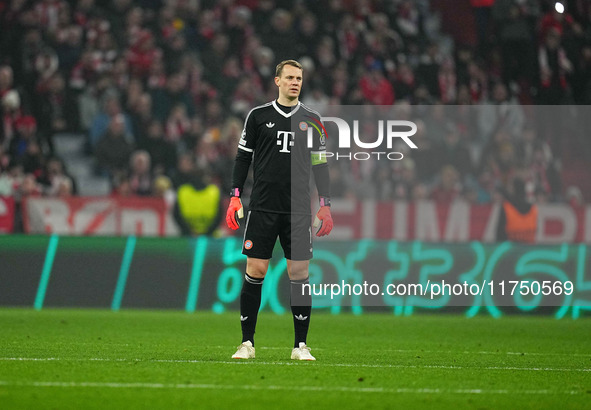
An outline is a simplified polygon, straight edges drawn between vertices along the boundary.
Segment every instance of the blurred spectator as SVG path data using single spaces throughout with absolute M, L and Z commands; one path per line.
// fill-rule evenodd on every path
M 57 133 L 69 131 L 74 131 L 78 129 L 77 111 L 73 101 L 66 88 L 64 77 L 59 73 L 55 73 L 48 80 L 46 90 L 37 97 L 36 102 L 36 117 L 39 121 L 39 129 L 42 130 L 41 136 L 47 144 L 49 154 L 54 152 L 53 140 L 53 136 Z
M 379 105 L 392 105 L 395 100 L 394 91 L 392 86 L 384 76 L 382 72 L 382 66 L 380 62 L 374 61 L 369 68 L 369 71 L 359 80 L 359 86 L 363 95 L 364 99 L 372 104 Z
M 493 15 L 495 22 L 497 37 L 500 44 L 503 63 L 503 79 L 506 83 L 515 82 L 522 80 L 530 80 L 535 78 L 534 53 L 536 41 L 533 33 L 534 26 L 529 17 L 538 12 L 534 7 L 528 7 L 528 2 L 512 0 L 497 0 L 493 6 Z
M 62 26 L 56 33 L 54 41 L 56 54 L 59 62 L 59 67 L 62 72 L 69 73 L 79 60 L 83 51 L 83 27 L 71 24 L 73 25 Z M 79 4 L 85 3 L 82 0 Z
M 416 82 L 414 73 L 409 65 L 403 62 L 398 68 L 395 76 L 392 80 L 395 94 L 397 99 L 402 100 L 411 100 L 416 86 Z
M 172 179 L 174 187 L 178 189 L 178 187 L 190 181 L 192 177 L 192 175 L 196 170 L 196 166 L 195 161 L 191 153 L 183 153 L 178 157 L 176 169 L 172 175 Z
M 119 96 L 113 85 L 111 76 L 101 75 L 94 84 L 79 90 L 73 84 L 70 80 L 70 88 L 78 105 L 78 115 L 80 126 L 80 131 L 88 135 L 95 119 L 101 110 L 103 103 L 107 96 Z M 90 147 L 90 137 L 88 143 L 89 153 L 91 152 Z
M 13 88 L 13 72 L 11 67 L 5 65 L 0 67 L 0 112 L 1 116 L 0 137 L 0 143 L 7 148 L 16 131 L 16 122 L 21 115 L 21 99 L 17 90 Z
M 439 89 L 439 93 L 440 101 L 444 104 L 450 104 L 456 102 L 457 92 L 457 77 L 455 73 L 455 69 L 453 61 L 450 57 L 443 60 L 443 61 L 439 69 L 438 78 Z
M 67 177 L 62 177 L 56 180 L 57 188 L 55 192 L 55 196 L 63 198 L 71 197 L 74 193 L 73 184 L 71 179 Z
M 350 192 L 348 188 L 347 182 L 343 176 L 343 172 L 338 165 L 329 167 L 331 186 L 331 195 L 337 198 L 345 198 L 350 196 Z
M 132 144 L 134 140 L 131 118 L 122 111 L 120 102 L 118 97 L 114 95 L 107 95 L 103 105 L 103 109 L 94 119 L 90 132 L 90 142 L 92 147 L 97 146 L 100 138 L 104 135 L 107 130 L 116 118 L 123 122 L 123 130 L 122 135 L 127 143 Z
M 10 156 L 5 148 L 1 145 L 0 146 L 0 175 L 4 173 L 8 172 L 9 168 L 10 160 Z
M 69 81 L 72 88 L 76 90 L 83 91 L 89 87 L 91 87 L 96 83 L 100 76 L 99 75 L 91 49 L 86 49 L 81 54 L 80 58 L 71 71 Z
M 539 100 L 540 104 L 556 105 L 564 103 L 567 96 L 568 86 L 568 76 L 573 70 L 572 64 L 568 58 L 565 51 L 560 44 L 560 32 L 556 29 L 552 28 L 547 31 L 543 44 L 539 47 L 538 56 L 540 83 Z
M 549 32 L 554 31 L 559 36 L 563 35 L 566 30 L 572 27 L 575 23 L 571 14 L 569 14 L 565 7 L 565 3 L 561 3 L 563 10 L 561 11 L 556 7 L 550 6 L 550 9 L 543 15 L 539 24 L 539 39 L 543 42 Z
M 445 203 L 449 203 L 460 197 L 463 187 L 461 183 L 460 174 L 452 165 L 446 165 L 441 168 L 437 181 L 431 192 L 431 199 L 437 202 Z
M 400 173 L 395 184 L 394 189 L 394 199 L 399 200 L 403 200 L 408 201 L 412 200 L 412 190 L 415 185 L 419 183 L 416 173 L 416 167 L 415 162 L 410 158 L 408 158 L 401 162 Z
M 171 70 L 175 71 L 181 69 L 182 61 L 183 57 L 187 50 L 186 40 L 184 35 L 181 33 L 176 33 L 167 38 L 166 41 L 163 56 Z
M 297 55 L 308 56 L 313 55 L 314 50 L 316 43 L 316 39 L 319 32 L 317 19 L 315 15 L 308 12 L 301 16 L 297 24 L 297 30 L 298 34 L 297 39 L 298 46 L 297 47 Z
M 191 122 L 187 113 L 186 105 L 178 104 L 171 109 L 165 124 L 165 131 L 164 133 L 166 141 L 173 144 L 182 140 L 189 131 L 191 126 Z
M 516 152 L 519 165 L 524 168 L 527 175 L 525 178 L 534 184 L 536 190 L 543 190 L 554 200 L 559 198 L 561 190 L 561 178 L 557 163 L 550 146 L 547 142 L 540 139 L 535 131 L 532 127 L 528 126 L 523 131 L 523 137 L 521 141 L 516 144 Z
M 45 157 L 37 140 L 33 138 L 27 145 L 24 153 L 21 157 L 17 159 L 23 166 L 23 171 L 28 174 L 31 174 L 38 178 L 42 175 L 44 171 L 45 161 Z
M 480 163 L 481 167 L 481 172 L 491 172 L 492 176 L 495 180 L 495 184 L 499 186 L 507 184 L 514 175 L 516 167 L 516 150 L 512 140 L 511 136 L 505 129 L 501 128 L 496 132 L 484 151 L 485 153 L 481 159 Z
M 153 181 L 153 177 L 151 169 L 151 159 L 149 153 L 143 150 L 139 150 L 132 153 L 131 156 L 129 166 L 129 177 L 131 193 L 138 196 L 148 196 L 152 195 Z
M 482 102 L 488 98 L 488 80 L 486 75 L 480 66 L 475 62 L 469 62 L 467 69 L 467 74 L 468 74 L 466 82 L 469 88 L 470 95 L 472 103 L 478 103 Z
M 133 195 L 131 189 L 130 182 L 127 175 L 127 171 L 119 170 L 112 178 L 112 185 L 111 196 L 116 198 L 120 198 L 129 197 Z
M 412 200 L 416 202 L 417 201 L 421 201 L 428 200 L 429 198 L 429 189 L 426 184 L 422 183 L 420 183 L 412 187 Z
M 422 124 L 424 128 L 423 132 L 426 132 L 425 136 L 431 143 L 438 144 L 442 144 L 444 140 L 448 126 L 451 122 L 448 116 L 448 109 L 443 104 L 435 104 L 427 108 L 426 114 L 422 116 Z
M 398 9 L 396 15 L 397 16 L 395 21 L 399 32 L 403 36 L 408 40 L 417 38 L 421 33 L 421 28 L 420 24 L 421 20 L 421 16 L 415 2 L 408 0 L 404 0 L 399 3 Z
M 569 186 L 566 190 L 566 199 L 569 204 L 574 208 L 580 208 L 584 206 L 585 202 L 580 188 L 576 186 Z
M 501 128 L 508 133 L 510 138 L 520 138 L 525 120 L 523 109 L 515 98 L 511 96 L 505 84 L 501 82 L 496 82 L 493 86 L 490 100 L 478 106 L 478 136 L 475 141 L 480 152 L 489 141 L 495 132 Z
M 59 64 L 57 55 L 53 49 L 48 47 L 43 49 L 40 53 L 36 55 L 34 63 L 36 80 L 35 85 L 35 91 L 38 93 L 42 93 L 47 91 L 49 82 L 52 76 L 57 72 Z
M 440 64 L 443 58 L 437 44 L 433 42 L 428 45 L 425 51 L 420 58 L 420 63 L 417 69 L 417 75 L 420 81 L 426 88 L 430 96 L 438 96 L 440 91 L 438 77 L 439 76 Z
M 49 158 L 45 164 L 44 175 L 38 179 L 42 186 L 45 194 L 51 196 L 68 196 L 77 194 L 77 186 L 72 176 L 67 172 L 66 167 L 62 159 L 54 156 Z
M 431 133 L 431 128 L 425 124 L 425 122 L 421 120 L 416 120 L 417 130 L 416 134 L 413 137 L 413 141 L 421 148 L 413 151 L 411 156 L 415 164 L 417 177 L 422 182 L 430 182 L 438 171 L 437 164 L 437 154 L 436 146 L 439 144 L 432 141 L 431 137 L 427 136 Z
M 23 159 L 27 152 L 29 145 L 34 144 L 39 145 L 37 134 L 37 123 L 34 117 L 30 116 L 22 116 L 16 122 L 16 133 L 15 137 L 11 139 L 9 146 L 9 154 L 13 159 L 22 163 Z
M 144 79 L 148 78 L 151 65 L 156 61 L 162 58 L 162 51 L 155 46 L 154 38 L 152 33 L 146 30 L 143 30 L 138 33 L 133 43 L 127 52 L 127 60 L 132 74 Z
M 95 153 L 97 160 L 97 164 L 100 172 L 112 176 L 127 168 L 129 160 L 133 147 L 125 138 L 125 120 L 122 114 L 118 114 L 111 119 L 106 133 L 101 137 L 96 146 Z
M 122 104 L 126 111 L 133 113 L 139 105 L 141 97 L 144 93 L 144 87 L 142 81 L 135 77 L 126 82 L 126 86 L 125 93 L 123 96 L 123 104 Z
M 222 87 L 222 79 L 220 75 L 224 62 L 229 56 L 229 38 L 223 33 L 217 33 L 212 38 L 205 50 L 202 60 L 204 67 L 204 78 L 212 87 L 216 92 Z
M 152 99 L 149 93 L 143 93 L 138 96 L 130 114 L 136 142 L 140 146 L 145 145 L 149 128 L 153 120 L 152 115 Z
M 146 150 L 150 156 L 154 174 L 170 174 L 176 165 L 177 154 L 175 144 L 165 141 L 162 124 L 156 120 L 152 120 L 147 128 L 147 132 L 143 141 L 139 146 L 142 149 Z
M 213 184 L 207 184 L 199 174 L 192 173 L 188 181 L 182 184 L 177 190 L 177 200 L 174 207 L 174 217 L 183 235 L 202 235 L 200 234 L 212 235 L 217 228 L 222 218 L 222 211 L 221 194 L 219 188 Z
M 538 210 L 536 205 L 533 205 L 527 201 L 525 186 L 524 181 L 518 178 L 514 178 L 510 191 L 504 191 L 505 198 L 499 216 L 496 239 L 500 241 L 508 240 L 513 241 L 530 243 L 534 242 L 537 229 L 537 218 Z
M 481 53 L 485 53 L 489 43 L 491 16 L 491 9 L 495 2 L 495 0 L 470 0 L 470 1 L 474 14 L 477 33 L 478 46 Z
M 319 112 L 325 112 L 326 109 L 330 102 L 329 98 L 323 91 L 320 87 L 315 87 L 310 90 L 302 100 L 302 104 L 303 103 L 309 106 L 313 109 Z
M 534 184 L 536 191 L 542 192 L 550 198 L 554 200 L 555 196 L 559 195 L 561 186 L 560 176 L 552 160 L 552 155 L 547 145 L 541 144 L 537 144 L 533 149 L 531 161 L 528 165 L 528 173 Z
M 187 117 L 192 117 L 195 113 L 194 105 L 190 95 L 186 88 L 186 79 L 181 72 L 177 72 L 170 75 L 167 80 L 165 89 L 155 89 L 152 93 L 153 113 L 155 118 L 164 123 L 168 118 L 173 107 L 183 106 Z
M 576 103 L 584 105 L 591 105 L 591 43 L 582 47 L 578 60 L 578 64 L 576 65 L 572 83 L 573 83 L 573 96 Z
M 437 149 L 438 154 L 436 159 L 441 166 L 451 165 L 459 172 L 462 178 L 467 179 L 473 176 L 473 167 L 467 141 L 463 140 L 461 137 L 460 131 L 454 123 L 449 122 L 445 127 L 445 136 L 442 144 L 438 144 Z
M 152 196 L 164 199 L 168 209 L 172 209 L 176 200 L 176 194 L 171 181 L 170 178 L 164 175 L 158 175 L 154 180 L 152 192 Z
M 271 29 L 269 33 L 269 37 L 266 37 L 266 45 L 271 48 L 277 61 L 282 61 L 293 57 L 291 50 L 294 44 L 297 44 L 297 37 L 296 32 L 293 28 L 293 16 L 289 11 L 282 9 L 276 9 L 271 16 Z M 296 56 L 294 57 L 299 58 L 301 56 Z

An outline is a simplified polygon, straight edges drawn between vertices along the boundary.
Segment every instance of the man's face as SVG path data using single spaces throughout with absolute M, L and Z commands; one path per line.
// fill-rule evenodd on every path
M 303 77 L 302 76 L 302 70 L 296 67 L 289 65 L 285 65 L 281 73 L 281 77 L 275 77 L 275 82 L 279 89 L 279 94 L 289 99 L 289 100 L 293 100 L 298 98 L 301 90 Z

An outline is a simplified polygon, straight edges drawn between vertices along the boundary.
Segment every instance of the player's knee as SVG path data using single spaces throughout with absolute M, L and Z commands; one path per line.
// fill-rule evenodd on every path
M 309 277 L 309 266 L 308 261 L 291 261 L 291 263 L 288 263 L 288 272 L 290 280 L 303 280 Z
M 260 260 L 248 258 L 247 262 L 246 273 L 250 276 L 254 278 L 260 279 L 265 277 L 268 268 L 269 262 L 268 260 Z
M 289 276 L 291 280 L 295 280 L 298 281 L 307 279 L 309 276 L 309 274 L 307 270 L 305 270 L 300 271 L 293 271 Z

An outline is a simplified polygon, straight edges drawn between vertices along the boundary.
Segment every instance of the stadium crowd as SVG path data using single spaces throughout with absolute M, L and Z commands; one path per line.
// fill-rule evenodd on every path
M 527 180 L 530 195 L 541 201 L 564 200 L 561 139 L 540 132 L 524 108 L 528 104 L 591 104 L 591 5 L 584 1 L 567 1 L 564 13 L 557 12 L 553 0 L 473 0 L 478 43 L 474 45 L 458 44 L 440 33 L 440 21 L 429 0 L 296 0 L 109 0 L 0 0 L 0 195 L 76 195 L 76 175 L 70 175 L 54 149 L 53 136 L 64 132 L 85 135 L 88 155 L 96 162 L 96 173 L 110 177 L 114 195 L 156 195 L 189 181 L 196 171 L 228 192 L 232 165 L 245 116 L 253 106 L 275 99 L 274 70 L 278 61 L 295 57 L 305 68 L 303 102 L 322 109 L 334 105 L 397 105 L 401 116 L 416 120 L 419 130 L 414 138 L 419 150 L 405 152 L 405 161 L 337 162 L 330 167 L 334 197 L 362 196 L 385 200 L 431 198 L 440 202 L 462 197 L 474 203 L 494 201 L 497 189 L 517 173 Z M 417 107 L 423 107 L 418 120 Z

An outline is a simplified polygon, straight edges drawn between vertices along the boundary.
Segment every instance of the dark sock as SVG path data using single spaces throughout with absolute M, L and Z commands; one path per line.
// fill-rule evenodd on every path
M 250 340 L 254 347 L 254 336 L 259 308 L 261 303 L 261 291 L 264 278 L 259 279 L 251 277 L 246 273 L 242 288 L 240 298 L 240 307 L 242 335 L 242 341 L 243 343 Z
M 309 288 L 303 292 L 302 291 L 304 284 L 309 284 L 309 278 L 302 280 L 294 280 L 290 281 L 291 291 L 291 310 L 293 315 L 295 340 L 294 341 L 294 348 L 299 347 L 300 342 L 306 343 L 306 341 L 310 320 L 312 299 Z

